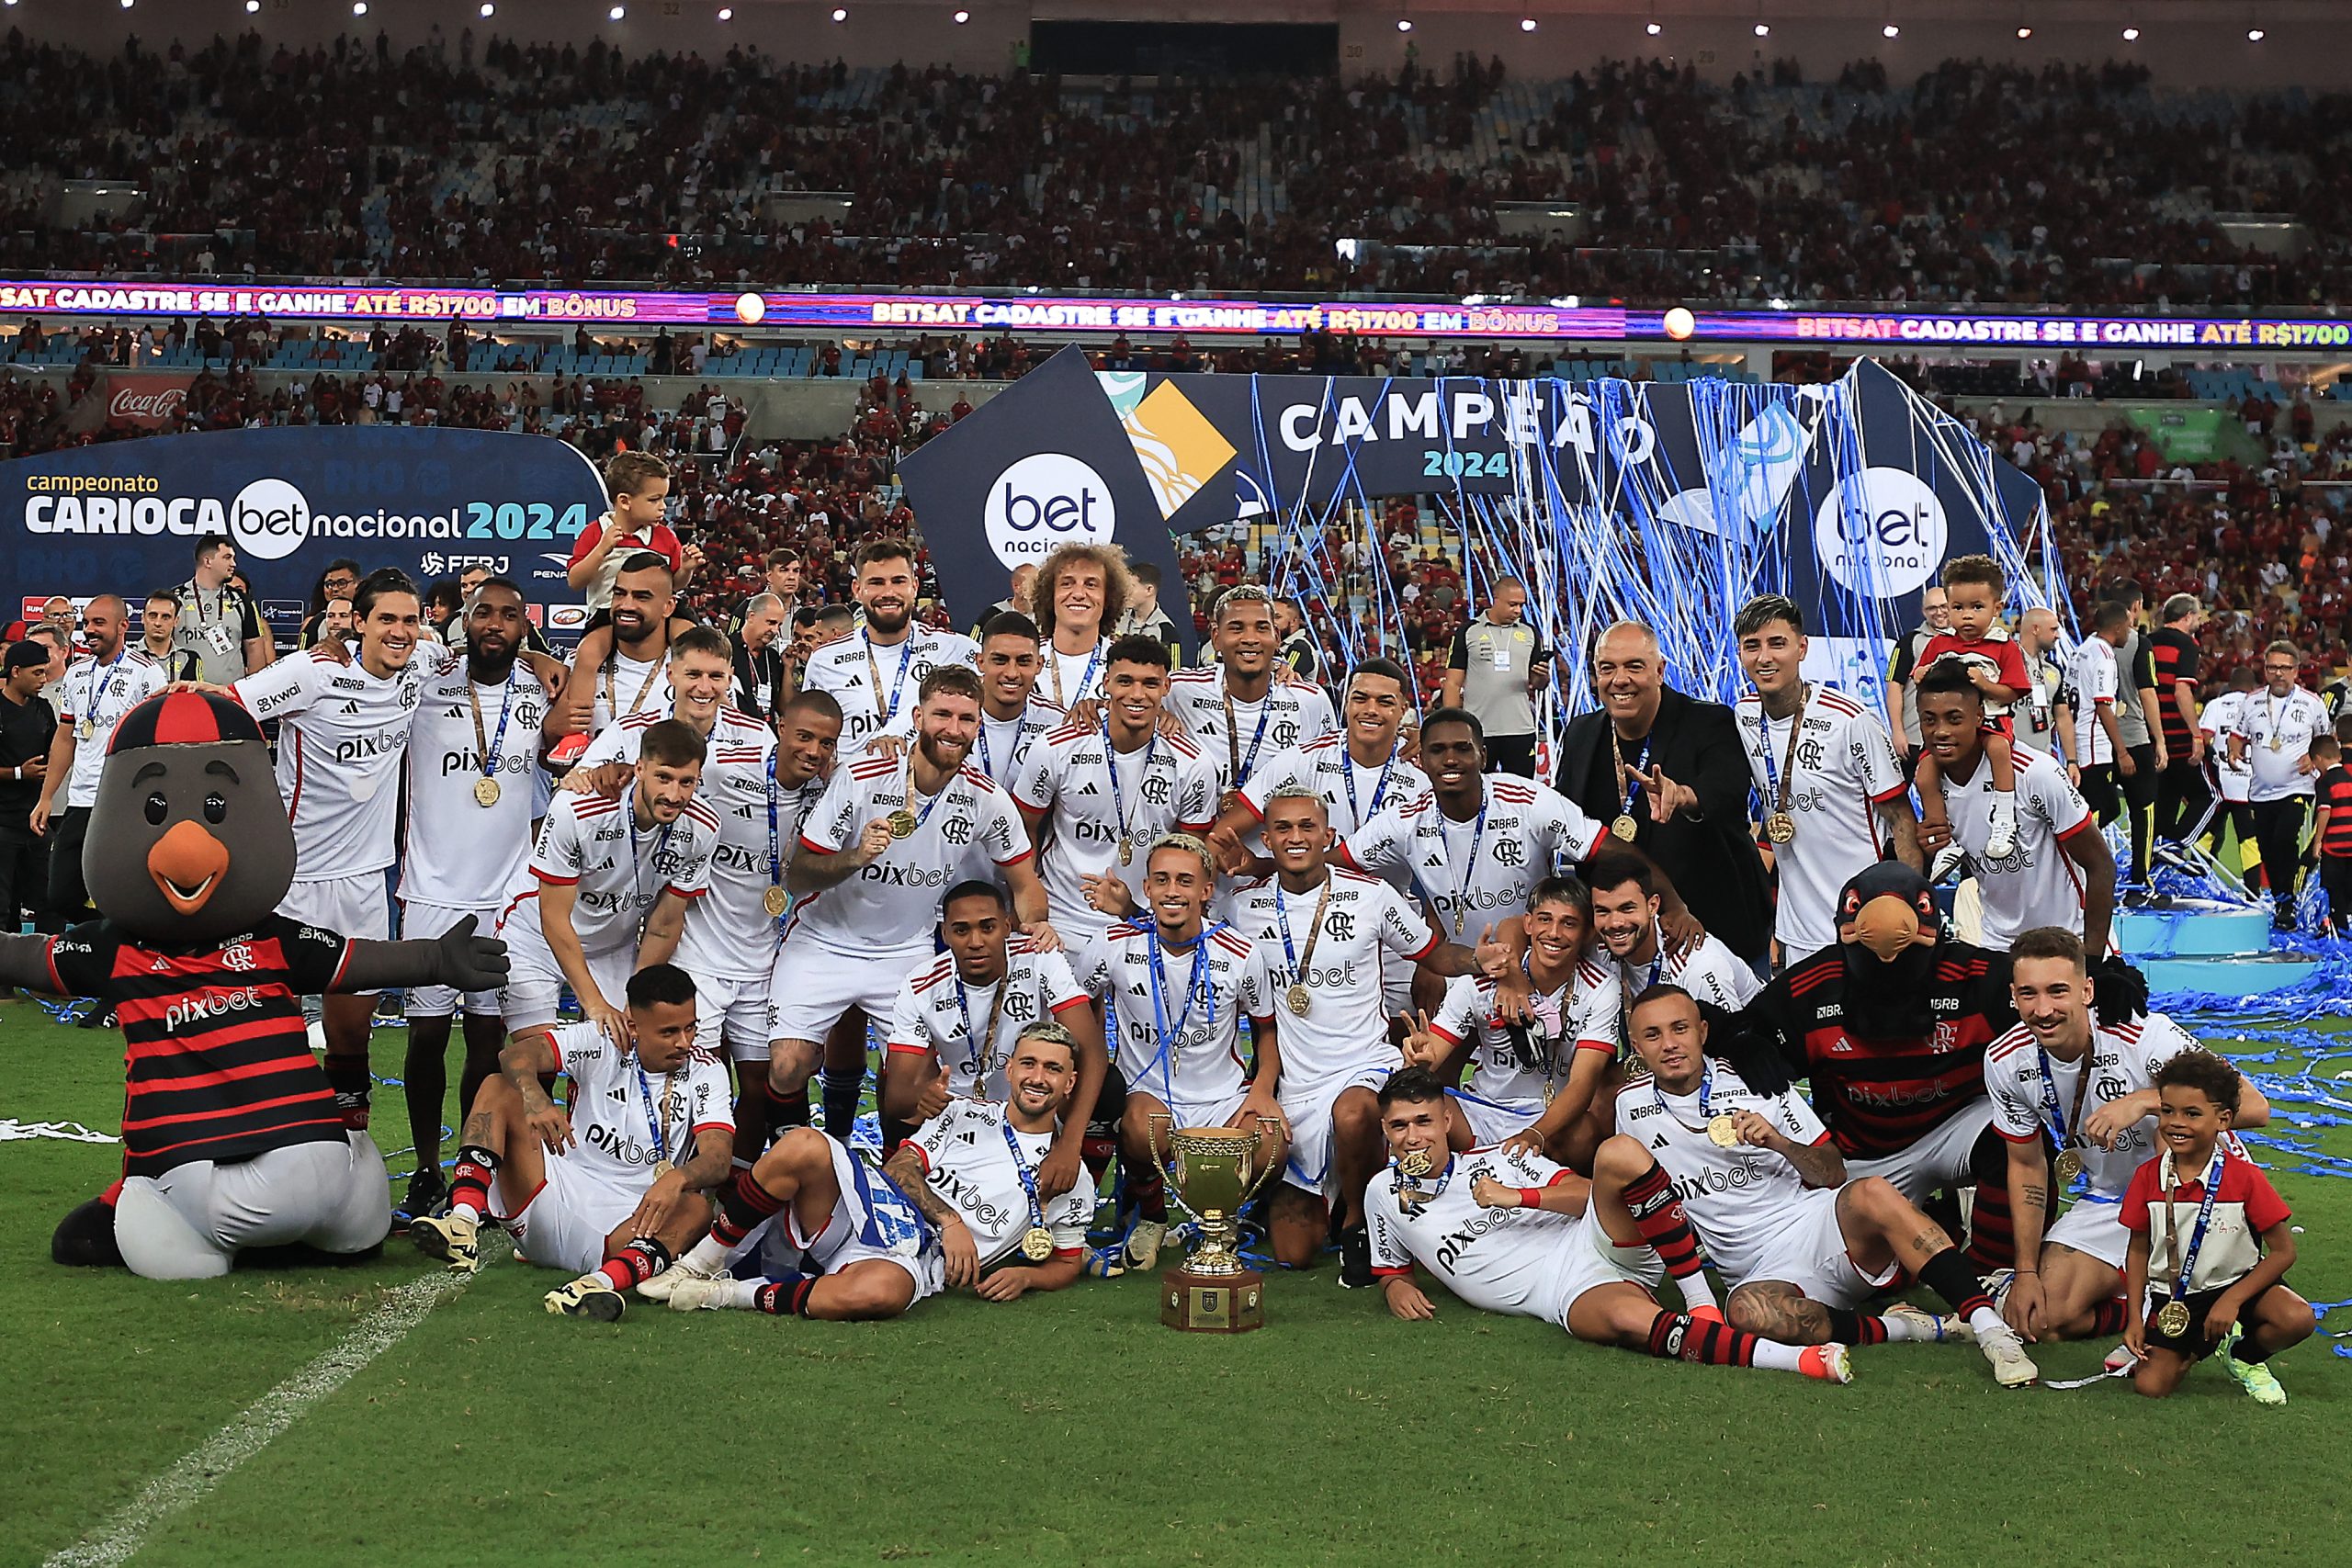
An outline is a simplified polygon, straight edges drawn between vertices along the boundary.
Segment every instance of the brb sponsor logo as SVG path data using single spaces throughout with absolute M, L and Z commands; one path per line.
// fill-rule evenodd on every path
M 1115 531 L 1115 507 L 1109 487 L 1091 466 L 1073 457 L 1057 453 L 1036 453 L 1014 462 L 1000 474 L 987 493 L 983 521 L 992 548 L 1001 562 L 1009 566 L 1037 561 L 1064 545 L 1078 543 L 1109 544 Z
M 1931 488 L 1912 472 L 1886 467 L 1870 467 L 1851 484 L 1837 486 L 1817 510 L 1814 533 L 1815 551 L 1823 570 L 1848 592 L 1878 599 L 1899 599 L 1921 589 L 1938 571 L 1949 546 L 1949 529 L 1943 507 Z

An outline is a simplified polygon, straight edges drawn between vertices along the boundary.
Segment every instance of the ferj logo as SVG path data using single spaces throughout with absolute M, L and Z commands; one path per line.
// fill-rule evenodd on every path
M 1236 455 L 1236 448 L 1172 382 L 1165 381 L 1145 396 L 1145 377 L 1136 373 L 1102 373 L 1099 378 L 1121 421 L 1164 520 L 1170 517 L 1214 479 Z

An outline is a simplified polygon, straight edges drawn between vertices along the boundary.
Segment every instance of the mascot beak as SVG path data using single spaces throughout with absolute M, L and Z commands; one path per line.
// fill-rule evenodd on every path
M 1853 939 L 1883 962 L 1890 963 L 1921 936 L 1921 925 L 1917 913 L 1901 897 L 1886 894 L 1871 898 L 1852 917 Z
M 195 820 L 185 818 L 174 824 L 152 847 L 146 860 L 151 876 L 175 911 L 185 917 L 201 909 L 217 888 L 230 863 L 230 852 L 220 840 Z

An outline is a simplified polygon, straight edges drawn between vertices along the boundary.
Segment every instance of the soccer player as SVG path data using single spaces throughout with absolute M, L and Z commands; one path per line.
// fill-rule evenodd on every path
M 2089 809 L 2054 761 L 2041 753 L 2018 748 L 2018 841 L 2007 858 L 1996 861 L 1987 856 L 1991 792 L 1984 771 L 1982 698 L 1964 671 L 1930 670 L 1917 683 L 1917 705 L 1927 747 L 1938 759 L 1950 829 L 1923 824 L 1920 846 L 1930 855 L 1953 841 L 1969 852 L 1982 894 L 1981 944 L 1997 952 L 2024 931 L 2046 924 L 2064 924 L 2077 931 L 2095 953 L 2107 950 L 2114 897 L 2115 866 L 2104 839 L 2096 829 Z
M 1380 1156 L 1376 1089 L 1401 1061 L 1388 1036 L 1382 977 L 1384 957 L 1394 955 L 1448 979 L 1475 972 L 1471 948 L 1442 940 L 1411 901 L 1384 881 L 1327 863 L 1333 839 L 1323 800 L 1311 791 L 1295 786 L 1273 795 L 1265 806 L 1264 836 L 1275 867 L 1272 876 L 1235 891 L 1231 923 L 1263 953 L 1286 1011 L 1278 1101 L 1290 1134 L 1289 1157 L 1271 1210 L 1271 1232 L 1277 1260 L 1291 1269 L 1313 1266 L 1329 1228 L 1339 1231 L 1343 1286 L 1365 1289 L 1373 1280 L 1361 1200 Z
M 1787 1343 L 1867 1345 L 1890 1340 L 1973 1338 L 2003 1387 L 2028 1385 L 2039 1372 L 1955 1246 L 1936 1224 L 1879 1178 L 1848 1180 L 1842 1159 L 1811 1111 L 1792 1089 L 1770 1093 L 1752 1089 L 1730 1063 L 1707 1055 L 1708 1028 L 1694 997 L 1680 987 L 1663 983 L 1634 998 L 1628 1022 L 1633 1046 L 1650 1076 L 1617 1098 L 1616 1137 L 1605 1145 L 1596 1171 L 1623 1145 L 1656 1167 L 1625 1190 L 1637 1202 L 1659 1185 L 1680 1193 L 1689 1228 L 1730 1290 L 1724 1310 L 1732 1326 Z M 1855 1310 L 1906 1271 L 1951 1306 L 1947 1318 L 1900 1303 L 1875 1315 Z
M 932 1122 L 956 1099 L 1004 1100 L 1010 1091 L 1005 1068 L 1023 1031 L 1047 1020 L 1066 1029 L 1078 1054 L 1077 1075 L 1067 1099 L 1070 1115 L 1039 1173 L 1047 1196 L 1057 1196 L 1078 1182 L 1086 1125 L 1093 1113 L 1108 1065 L 1102 1034 L 1087 993 L 1075 983 L 1065 953 L 1041 952 L 1026 937 L 1013 938 L 1010 902 L 996 883 L 974 879 L 953 886 L 942 901 L 940 929 L 945 950 L 920 965 L 900 987 L 889 1017 L 887 1047 L 892 1066 L 883 1082 L 883 1119 L 907 1128 Z M 896 1140 L 885 1137 L 886 1152 L 894 1152 Z
M 1032 592 L 1035 623 L 1043 641 L 1044 672 L 1039 690 L 1057 706 L 1066 711 L 1080 701 L 1099 696 L 1110 643 L 1104 629 L 1119 623 L 1135 591 L 1122 550 L 1106 545 L 1073 544 L 1060 547 L 1040 563 Z
M 1003 877 L 1024 931 L 1045 952 L 1058 949 L 1022 819 L 1010 796 L 967 761 L 979 724 L 980 682 L 970 670 L 948 665 L 925 674 L 915 691 L 915 743 L 904 758 L 866 755 L 838 770 L 803 826 L 800 846 L 787 871 L 786 888 L 797 897 L 770 982 L 770 1094 L 787 1100 L 801 1091 L 821 1059 L 821 1043 L 853 1005 L 871 1019 L 888 1019 L 902 977 L 928 957 L 937 925 L 939 891 L 973 876 Z
M 48 901 L 57 919 L 80 920 L 90 906 L 84 882 L 84 845 L 110 736 L 123 715 L 164 687 L 163 670 L 128 642 L 129 620 L 125 601 L 111 593 L 92 597 L 83 615 L 89 651 L 72 656 L 53 705 L 59 719 L 51 741 L 39 797 L 30 814 L 31 831 L 49 840 L 50 869 Z M 56 807 L 62 791 L 63 809 Z
M 1809 645 L 1795 603 L 1781 595 L 1765 595 L 1744 606 L 1734 621 L 1739 662 L 1757 690 L 1733 707 L 1761 806 L 1763 835 L 1772 846 L 1776 885 L 1775 935 L 1785 964 L 1838 942 L 1838 896 L 1849 877 L 1889 854 L 1917 870 L 1923 867 L 1907 780 L 1881 720 L 1834 688 L 1815 688 L 1800 673 Z
M 1668 1313 L 1653 1294 L 1662 1273 L 1651 1236 L 1667 1217 L 1689 1247 L 1679 1202 L 1637 1148 L 1611 1160 L 1589 1182 L 1532 1152 L 1481 1148 L 1462 1154 L 1450 1147 L 1446 1093 L 1438 1077 L 1413 1066 L 1394 1074 L 1381 1089 L 1377 1109 L 1391 1165 L 1368 1193 L 1374 1266 L 1387 1310 L 1401 1320 L 1431 1320 L 1437 1308 L 1413 1278 L 1415 1263 L 1429 1269 L 1455 1295 L 1481 1311 L 1547 1318 L 1580 1340 L 1639 1350 L 1661 1359 L 1785 1371 L 1839 1383 L 1850 1382 L 1850 1361 L 1844 1345 L 1781 1345 L 1729 1326 L 1717 1311 Z M 1626 1168 L 1639 1171 L 1645 1196 L 1635 1199 L 1622 1178 Z
M 2110 820 L 2124 808 L 2117 783 L 2118 773 L 2129 777 L 2138 766 L 2130 748 L 2124 743 L 2117 700 L 2119 686 L 2115 649 L 2131 638 L 2132 632 L 2129 612 L 2119 603 L 2098 605 L 2091 621 L 2091 634 L 2081 640 L 2074 656 L 2071 679 L 2075 729 L 2073 738 L 2076 784 L 2102 823 Z
M 494 1213 L 526 1260 L 579 1276 L 542 1298 L 548 1312 L 611 1322 L 624 1314 L 627 1290 L 662 1271 L 674 1255 L 702 1235 L 710 1224 L 711 1195 L 729 1179 L 733 1135 L 724 1069 L 695 1051 L 695 982 L 676 965 L 655 962 L 629 976 L 617 1032 L 594 1020 L 518 1032 L 501 1053 L 501 1072 L 481 1085 L 463 1122 L 448 1214 L 413 1219 L 408 1234 L 421 1251 L 468 1275 L 481 1269 L 480 1224 Z M 550 1102 L 541 1078 L 559 1073 L 571 1080 L 568 1107 Z
M 684 626 L 674 619 L 675 580 L 669 563 L 652 551 L 639 551 L 625 558 L 611 585 L 610 624 L 585 636 L 575 652 L 561 700 L 553 705 L 545 725 L 544 739 L 550 744 L 577 732 L 597 737 L 618 719 L 649 708 L 660 714 L 669 693 L 662 679 L 672 636 Z
M 2284 1405 L 2287 1397 L 2267 1360 L 2314 1332 L 2312 1305 L 2283 1283 L 2297 1254 L 2290 1212 L 2263 1174 L 2228 1138 L 2245 1089 L 2233 1065 L 2208 1051 L 2178 1053 L 2155 1069 L 2160 1153 L 2137 1169 L 2120 1204 L 2120 1220 L 2131 1236 L 2127 1258 L 2125 1347 L 2142 1359 L 2132 1373 L 2137 1391 L 2153 1398 L 2168 1395 L 2198 1359 L 2219 1354 L 2224 1370 L 2260 1404 Z
M 704 895 L 720 828 L 716 814 L 695 797 L 707 753 L 704 740 L 684 721 L 663 720 L 648 727 L 641 737 L 631 785 L 619 801 L 573 790 L 556 792 L 528 863 L 506 903 L 498 934 L 509 943 L 511 969 L 499 1002 L 510 1034 L 544 1029 L 555 1021 L 560 989 L 569 984 L 583 1015 L 618 1043 L 627 1022 L 615 1002 L 634 970 L 671 960 L 682 933 L 686 903 Z
M 342 649 L 322 647 L 279 661 L 238 682 L 230 694 L 259 720 L 279 720 L 277 773 L 297 845 L 297 872 L 279 912 L 305 924 L 353 937 L 388 939 L 390 922 L 384 873 L 396 860 L 398 786 L 428 669 L 414 660 L 423 620 L 422 599 L 407 576 L 389 568 L 364 578 L 354 597 L 360 635 L 357 657 L 347 661 Z M 372 994 L 338 994 L 323 998 L 324 1067 L 349 1126 L 365 1128 L 369 1115 L 368 1037 L 376 998 Z
M 2330 730 L 2326 707 L 2315 694 L 2295 682 L 2301 656 L 2294 643 L 2276 640 L 2264 650 L 2264 688 L 2246 696 L 2229 741 L 2232 761 L 2251 764 L 2249 807 L 2265 874 L 2271 895 L 2274 930 L 2291 931 L 2295 918 L 2295 892 L 2301 870 L 2302 831 L 2318 770 L 2308 751 L 2312 739 Z
M 1329 700 L 1319 687 L 1276 679 L 1278 642 L 1272 596 L 1261 587 L 1246 582 L 1226 591 L 1217 600 L 1210 625 L 1218 663 L 1213 668 L 1178 672 L 1170 680 L 1166 705 L 1217 769 L 1222 807 L 1232 804 L 1230 794 L 1247 784 L 1261 766 L 1283 750 L 1337 729 Z
M 2147 1014 L 2110 1028 L 2094 1016 L 2096 985 L 2087 973 L 2086 946 L 2075 933 L 2053 925 L 2022 932 L 2011 945 L 2012 998 L 2021 1022 L 1991 1045 L 1984 1067 L 1998 1132 L 2009 1142 L 2007 1183 L 2015 1210 L 2018 1269 L 2002 1302 L 2003 1316 L 2029 1340 L 2111 1337 L 2129 1322 L 2121 1276 L 2131 1240 L 2119 1209 L 2134 1173 L 2155 1151 L 2156 1068 L 2197 1041 L 2162 1014 Z M 2250 1082 L 2243 1087 L 2234 1128 L 2267 1126 L 2270 1107 Z M 2083 1193 L 2061 1216 L 2057 1201 L 2080 1176 Z M 2055 1183 L 2049 1148 L 2053 1140 L 2058 1153 Z
M 1455 1149 L 1500 1145 L 1534 1124 L 1555 1100 L 1566 1098 L 1589 1106 L 1604 1077 L 1612 1070 L 1619 1047 L 1617 1020 L 1594 1016 L 1596 999 L 1614 1007 L 1617 994 L 1609 967 L 1591 954 L 1591 896 L 1585 885 L 1571 877 L 1547 876 L 1530 890 L 1523 923 L 1527 950 L 1519 961 L 1530 986 L 1524 1021 L 1505 1017 L 1493 977 L 1479 972 L 1452 978 L 1436 1012 L 1420 1011 L 1402 1045 L 1407 1062 L 1432 1070 L 1451 1087 L 1467 1063 L 1469 1084 L 1451 1090 L 1456 1106 Z M 1547 1134 L 1539 1153 L 1553 1158 L 1555 1141 Z
M 1067 716 L 1062 707 L 1037 694 L 1038 678 L 1043 663 L 1037 629 L 1026 616 L 1009 612 L 992 617 L 982 626 L 978 659 L 983 691 L 981 726 L 975 738 L 975 754 L 981 771 L 999 785 L 1010 791 L 1030 750 L 1046 734 L 1060 727 Z
M 922 684 L 934 670 L 956 666 L 977 667 L 978 647 L 969 637 L 918 626 L 912 618 L 921 579 L 914 547 L 904 539 L 887 538 L 871 541 L 858 550 L 852 595 L 864 611 L 864 626 L 848 637 L 818 649 L 809 660 L 804 684 L 833 694 L 844 712 L 842 750 L 854 757 L 876 734 L 911 734 Z
M 1031 1291 L 1050 1292 L 1067 1287 L 1081 1276 L 1095 1197 L 1090 1185 L 1048 1190 L 1044 1166 L 1073 1125 L 1084 1125 L 1073 1104 L 1083 1068 L 1081 1045 L 1057 1021 L 1038 1019 L 1021 1029 L 1001 1072 L 1006 1086 L 1002 1099 L 957 1097 L 890 1157 L 884 1169 L 939 1232 L 946 1289 L 968 1289 L 983 1299 L 1002 1303 Z
M 530 853 L 538 739 L 549 695 L 535 673 L 517 660 L 527 624 L 521 590 L 508 578 L 491 577 L 475 591 L 466 611 L 465 657 L 446 671 L 427 677 L 417 702 L 405 763 L 407 814 L 399 882 L 400 920 L 403 939 L 435 939 L 470 914 L 483 929 L 494 928 L 504 893 L 521 876 Z M 408 1035 L 401 1077 L 417 1161 L 402 1210 L 412 1215 L 432 1212 L 447 1194 L 439 1166 L 447 1049 L 460 995 L 446 987 L 419 987 L 404 993 Z M 481 1084 L 495 1072 L 503 1035 L 496 990 L 463 995 L 465 1052 L 458 1104 L 470 1107 Z
M 2232 870 L 2241 870 L 2255 857 L 2256 838 L 2251 808 L 2252 766 L 2250 758 L 2233 757 L 2229 739 L 2244 718 L 2245 705 L 2263 683 L 2258 673 L 2243 666 L 2232 674 L 2229 689 L 2219 694 L 2199 715 L 2199 731 L 2208 742 L 2207 754 L 2217 802 L 2210 831 L 2211 842 L 2217 852 L 2224 831 L 2234 829 L 2239 863 Z
M 1170 831 L 1201 833 L 1214 818 L 1217 776 L 1213 762 L 1187 739 L 1159 733 L 1163 701 L 1170 681 L 1166 649 L 1149 637 L 1126 636 L 1111 645 L 1098 719 L 1089 726 L 1072 720 L 1031 747 L 1011 789 L 1032 837 L 1041 844 L 1045 884 L 1055 925 L 1073 945 L 1082 944 L 1140 907 L 1143 883 L 1142 851 Z
M 1227 924 L 1204 921 L 1217 883 L 1214 857 L 1198 836 L 1178 833 L 1159 840 L 1144 856 L 1146 914 L 1113 925 L 1085 948 L 1071 967 L 1080 986 L 1101 1000 L 1125 1105 L 1120 1128 L 1120 1158 L 1139 1215 L 1124 1246 L 1126 1267 L 1146 1269 L 1155 1263 L 1166 1232 L 1166 1185 L 1158 1177 L 1167 1127 L 1217 1126 L 1255 1132 L 1261 1169 L 1287 1157 L 1288 1134 L 1276 1093 L 1281 1070 L 1272 964 L 1264 948 Z M 1244 1065 L 1238 1025 L 1249 1018 L 1255 1066 Z

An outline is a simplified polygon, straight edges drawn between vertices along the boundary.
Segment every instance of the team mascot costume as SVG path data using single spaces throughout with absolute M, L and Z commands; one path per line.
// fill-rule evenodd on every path
M 77 1208 L 56 1231 L 51 1254 L 62 1264 L 121 1264 L 150 1279 L 193 1279 L 226 1274 L 242 1249 L 293 1246 L 333 1255 L 363 1254 L 381 1244 L 390 1225 L 390 1189 L 382 1156 L 365 1132 L 347 1128 L 322 1070 L 310 1053 L 300 1003 L 303 995 L 437 984 L 475 991 L 499 987 L 507 970 L 503 943 L 474 935 L 470 919 L 435 941 L 352 941 L 276 914 L 296 868 L 293 835 L 257 721 L 229 697 L 176 690 L 146 700 L 123 717 L 110 739 L 84 855 L 86 884 L 100 918 L 56 936 L 0 935 L 0 984 L 98 999 L 116 1011 L 126 1043 L 123 1177 L 106 1194 Z

